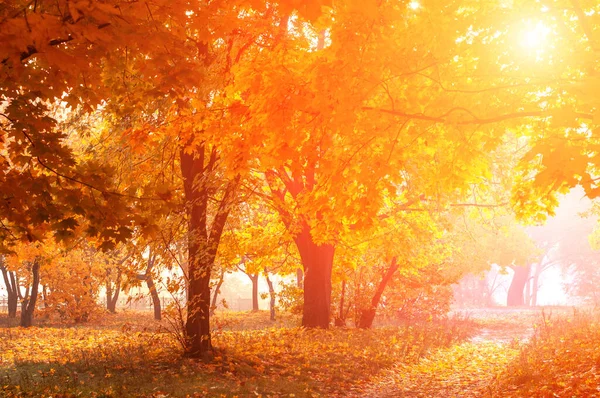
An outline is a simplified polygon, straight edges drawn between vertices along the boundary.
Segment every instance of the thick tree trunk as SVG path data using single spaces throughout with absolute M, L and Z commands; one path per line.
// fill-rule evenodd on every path
M 335 320 L 335 326 L 341 327 L 346 326 L 346 322 L 344 310 L 344 305 L 346 289 L 346 280 L 342 280 L 342 287 L 340 301 L 338 313 L 338 317 Z
M 259 311 L 258 290 L 258 279 L 259 275 L 260 274 L 257 273 L 253 274 L 247 274 L 250 279 L 251 279 L 252 285 L 252 312 L 257 312 Z
M 188 295 L 188 313 L 185 327 L 186 335 L 188 339 L 188 346 L 186 350 L 186 356 L 200 358 L 206 360 L 211 359 L 212 349 L 209 318 L 210 314 L 210 274 L 212 263 L 196 258 L 201 256 L 197 249 L 190 248 L 190 258 L 193 259 L 190 263 L 190 281 Z
M 270 319 L 271 321 L 275 321 L 275 309 L 276 297 L 275 293 L 274 286 L 270 278 L 269 278 L 267 270 L 265 268 L 265 276 L 266 280 L 269 290 L 270 301 L 269 305 L 270 315 Z
M 154 319 L 160 321 L 161 319 L 161 304 L 159 296 L 155 285 L 153 279 L 151 275 L 147 275 L 145 280 L 151 296 L 153 304 L 154 315 Z
M 508 291 L 507 302 L 507 306 L 522 306 L 525 304 L 524 295 L 524 289 L 529 277 L 529 266 L 520 266 L 513 268 L 514 272 L 513 278 L 509 287 Z
M 390 266 L 378 286 L 372 299 L 370 308 L 362 309 L 358 325 L 358 327 L 364 329 L 371 328 L 376 314 L 376 310 L 379 304 L 382 295 L 385 288 L 395 272 L 398 268 L 398 265 L 396 257 L 394 257 L 391 262 Z
M 21 316 L 20 327 L 28 327 L 32 326 L 33 322 L 33 317 L 36 305 L 38 293 L 39 281 L 39 271 L 40 265 L 37 259 L 33 262 L 31 271 L 32 273 L 32 280 L 31 293 L 26 295 L 21 304 Z
M 224 279 L 224 273 L 225 275 L 224 269 L 222 269 L 216 286 L 214 290 L 211 304 L 211 308 L 210 315 L 214 315 L 215 311 L 217 307 L 217 302 L 218 296 L 220 293 L 220 289 L 223 283 Z
M 186 199 L 186 208 L 189 226 L 188 231 L 188 277 L 189 281 L 187 305 L 187 319 L 185 325 L 185 333 L 187 341 L 185 356 L 209 360 L 212 356 L 212 350 L 209 321 L 210 311 L 210 275 L 213 262 L 209 255 L 207 244 L 208 237 L 207 228 L 207 211 L 208 193 L 205 187 L 199 185 L 199 180 L 203 177 L 204 169 L 204 146 L 200 146 L 192 153 L 185 152 L 191 150 L 182 148 L 180 153 L 182 175 L 184 179 L 184 188 Z
M 209 189 L 210 180 L 217 160 L 216 148 L 211 150 L 209 160 L 205 163 L 205 148 L 203 144 L 192 148 L 182 147 L 180 151 L 180 162 L 184 185 L 188 223 L 188 277 L 189 283 L 187 305 L 187 319 L 185 325 L 185 332 L 186 344 L 185 355 L 189 357 L 200 358 L 207 361 L 212 359 L 212 348 L 210 330 L 210 310 L 211 298 L 210 285 L 211 273 L 222 234 L 239 181 L 239 175 L 228 182 L 220 202 L 209 231 L 207 228 L 208 204 L 213 189 Z
M 294 238 L 301 258 L 304 269 L 304 298 L 302 326 L 309 328 L 329 328 L 331 305 L 331 276 L 335 247 L 330 244 L 319 245 L 315 244 L 310 233 L 310 228 L 305 223 L 301 232 Z

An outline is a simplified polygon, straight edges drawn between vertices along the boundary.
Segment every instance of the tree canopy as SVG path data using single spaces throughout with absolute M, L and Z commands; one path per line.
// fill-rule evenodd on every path
M 485 258 L 493 252 L 495 239 L 472 248 L 457 220 L 499 218 L 503 258 L 494 261 L 513 267 L 531 252 L 522 231 L 511 231 L 513 215 L 525 222 L 540 222 L 558 206 L 557 196 L 580 184 L 589 198 L 598 196 L 598 44 L 600 9 L 593 1 L 454 1 L 275 1 L 246 0 L 197 2 L 182 0 L 123 1 L 19 0 L 0 4 L 0 252 L 13 254 L 39 242 L 76 245 L 87 239 L 104 252 L 122 245 L 138 246 L 138 263 L 146 260 L 146 246 L 164 262 L 178 258 L 174 251 L 186 247 L 184 273 L 187 298 L 186 354 L 207 359 L 211 351 L 209 316 L 213 265 L 243 264 L 249 274 L 303 271 L 303 327 L 329 327 L 333 299 L 353 274 L 357 290 L 363 285 L 356 272 L 365 265 L 374 271 L 368 286 L 381 282 L 373 297 L 357 307 L 379 306 L 385 286 L 395 276 L 426 275 L 423 280 L 451 281 L 471 268 L 460 258 L 468 253 Z M 287 267 L 271 265 L 290 255 L 295 258 Z M 68 265 L 58 260 L 53 278 Z M 150 288 L 152 264 L 144 276 Z

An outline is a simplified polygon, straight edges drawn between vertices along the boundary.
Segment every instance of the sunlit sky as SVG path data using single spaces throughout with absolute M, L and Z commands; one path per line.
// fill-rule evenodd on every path
M 550 32 L 550 28 L 549 28 L 539 21 L 525 21 L 525 27 L 522 33 L 522 40 L 521 45 L 526 49 L 538 49 L 542 47 L 546 42 L 548 36 Z

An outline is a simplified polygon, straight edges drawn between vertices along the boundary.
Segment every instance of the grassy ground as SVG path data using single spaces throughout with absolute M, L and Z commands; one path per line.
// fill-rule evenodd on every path
M 428 323 L 363 330 L 336 328 L 329 330 L 303 330 L 297 327 L 299 319 L 286 315 L 274 322 L 268 321 L 268 313 L 223 313 L 214 318 L 213 342 L 216 350 L 215 362 L 209 364 L 183 359 L 176 338 L 166 330 L 167 322 L 154 322 L 147 313 L 122 313 L 85 325 L 65 325 L 48 323 L 35 328 L 0 327 L 0 397 L 70 397 L 81 396 L 104 397 L 235 397 L 550 397 L 600 397 L 600 315 L 561 308 L 543 310 L 517 309 L 473 310 L 462 312 L 459 318 L 440 323 Z
M 275 397 L 346 396 L 348 391 L 355 390 L 382 371 L 398 363 L 411 364 L 440 347 L 448 347 L 468 337 L 473 331 L 473 323 L 459 320 L 363 331 L 353 329 L 303 330 L 296 327 L 298 319 L 288 316 L 272 324 L 268 319 L 268 312 L 255 314 L 224 313 L 216 317 L 213 338 L 217 356 L 215 362 L 208 365 L 184 359 L 173 335 L 165 330 L 166 323 L 153 322 L 147 314 L 133 313 L 108 316 L 95 323 L 77 326 L 52 324 L 26 329 L 15 327 L 0 329 L 0 396 L 68 397 L 75 396 L 117 397 L 126 396 L 160 397 L 209 396 L 254 396 Z
M 454 345 L 437 349 L 414 364 L 399 363 L 375 376 L 365 385 L 353 392 L 354 397 L 545 397 L 591 397 L 600 396 L 600 374 L 595 369 L 600 366 L 600 318 L 591 314 L 579 314 L 568 308 L 532 309 L 499 309 L 461 311 L 462 315 L 469 317 L 478 325 L 478 333 L 468 340 Z
M 591 312 L 581 312 L 573 309 L 569 314 L 544 313 L 535 326 L 534 332 L 528 343 L 522 346 L 512 362 L 505 368 L 491 387 L 496 397 L 600 397 L 600 314 Z

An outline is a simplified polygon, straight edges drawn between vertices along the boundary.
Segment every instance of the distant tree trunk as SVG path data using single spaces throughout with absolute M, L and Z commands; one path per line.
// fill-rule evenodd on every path
M 335 320 L 335 326 L 341 327 L 346 326 L 346 322 L 344 310 L 344 305 L 346 289 L 346 281 L 345 278 L 342 282 L 342 286 L 338 315 Z
M 303 284 L 304 274 L 302 269 L 300 268 L 299 267 L 296 271 L 296 275 L 297 287 L 299 288 L 303 288 Z
M 273 283 L 269 277 L 268 272 L 268 271 L 265 267 L 265 277 L 269 290 L 270 301 L 269 305 L 270 315 L 270 319 L 271 321 L 275 321 L 275 310 L 276 296 Z
M 155 285 L 153 279 L 151 275 L 146 275 L 146 283 L 150 293 L 153 302 L 154 316 L 154 320 L 161 321 L 161 302 Z
M 511 268 L 514 270 L 514 275 L 508 290 L 507 301 L 507 306 L 522 306 L 525 304 L 524 297 L 524 289 L 528 279 L 530 267 L 528 266 L 516 266 Z
M 399 266 L 398 265 L 396 257 L 394 257 L 391 262 L 390 266 L 379 284 L 371 302 L 371 307 L 366 309 L 362 309 L 359 321 L 358 328 L 371 328 L 376 312 L 377 307 L 379 304 L 381 297 L 386 286 Z
M 531 290 L 531 285 L 532 279 L 533 278 L 528 275 L 527 281 L 526 281 L 524 289 L 524 305 L 526 306 L 530 306 L 532 297 Z
M 317 245 L 314 241 L 311 235 L 309 226 L 304 222 L 302 230 L 294 239 L 300 255 L 304 269 L 304 297 L 302 326 L 309 328 L 328 328 L 330 322 L 331 300 L 331 284 L 332 268 L 335 249 L 333 245 L 329 244 Z
M 107 274 L 106 290 L 107 290 L 106 296 L 106 300 L 107 310 L 111 313 L 116 313 L 116 308 L 121 288 L 122 273 L 120 267 L 117 270 L 117 277 L 113 286 L 113 284 Z M 107 273 L 111 273 L 108 270 Z
M 539 274 L 536 269 L 536 273 L 533 276 L 532 284 L 531 301 L 531 306 L 537 306 L 537 302 L 539 286 L 539 278 L 540 274 Z
M 48 308 L 47 295 L 47 287 L 46 285 L 42 285 L 42 294 L 43 304 L 45 309 Z
M 38 294 L 39 280 L 39 272 L 40 264 L 38 259 L 35 259 L 32 264 L 31 270 L 33 279 L 32 277 L 31 293 L 27 292 L 21 303 L 21 316 L 20 327 L 28 327 L 32 326 L 33 322 L 33 317 L 36 305 L 37 298 Z
M 8 318 L 16 318 L 16 314 L 17 310 L 19 295 L 18 288 L 17 279 L 14 271 L 9 271 L 5 268 L 4 263 L 3 257 L 0 257 L 0 270 L 2 273 L 7 292 Z
M 482 306 L 488 306 L 489 298 L 489 294 L 488 289 L 487 280 L 484 276 L 483 278 L 477 278 L 477 285 L 479 301 L 481 302 L 477 303 Z
M 185 254 L 184 249 L 179 249 L 178 247 L 177 254 L 177 259 L 178 265 L 179 265 L 184 277 L 184 295 L 187 299 L 189 288 L 189 268 L 188 261 L 185 257 Z M 184 246 L 185 248 L 185 245 L 181 245 Z
M 252 285 L 252 312 L 257 312 L 259 311 L 258 290 L 258 279 L 259 275 L 260 274 L 257 273 L 253 274 L 247 274 L 250 279 L 251 279 Z
M 105 284 L 106 292 L 106 306 L 107 310 L 111 313 L 116 313 L 116 303 L 113 303 L 112 298 L 113 297 L 112 284 L 108 279 Z
M 550 266 L 551 266 L 551 262 L 541 259 L 539 263 L 536 264 L 536 268 L 533 276 L 531 296 L 531 306 L 537 306 L 537 302 L 539 289 L 539 279 L 542 272 Z
M 493 303 L 493 298 L 494 292 L 499 285 L 500 284 L 496 284 L 496 283 L 498 279 L 498 273 L 494 273 L 494 277 L 491 282 L 491 284 L 488 284 L 488 281 L 486 277 L 486 285 L 488 286 L 487 290 L 488 292 L 487 294 L 486 307 L 491 307 Z
M 155 284 L 152 277 L 152 271 L 156 261 L 156 254 L 153 254 L 151 249 L 149 252 L 147 266 L 144 274 L 138 274 L 137 277 L 138 280 L 142 280 L 146 282 L 150 295 L 152 300 L 154 313 L 154 319 L 160 321 L 161 319 L 161 305 L 160 298 L 157 291 Z
M 220 241 L 237 189 L 240 177 L 236 176 L 227 183 L 213 218 L 212 225 L 208 226 L 208 214 L 209 202 L 212 197 L 212 188 L 208 181 L 215 171 L 218 154 L 214 147 L 208 152 L 204 144 L 189 146 L 193 141 L 191 137 L 187 144 L 182 146 L 180 150 L 180 164 L 183 180 L 188 226 L 188 277 L 187 318 L 185 324 L 185 337 L 186 341 L 185 356 L 195 358 L 200 358 L 206 361 L 212 360 L 212 347 L 210 331 L 210 311 L 211 297 L 210 284 L 211 274 Z M 205 151 L 209 154 L 209 158 L 205 160 Z
M 220 293 L 220 289 L 223 283 L 224 279 L 224 276 L 225 272 L 223 267 L 221 271 L 217 284 L 215 287 L 211 304 L 211 309 L 210 314 L 213 316 L 217 307 L 217 302 L 218 296 Z

